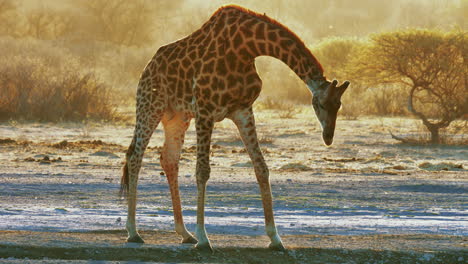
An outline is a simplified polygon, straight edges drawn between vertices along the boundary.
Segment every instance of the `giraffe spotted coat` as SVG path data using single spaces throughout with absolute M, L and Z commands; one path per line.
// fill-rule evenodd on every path
M 322 67 L 297 35 L 278 22 L 268 17 L 234 5 L 219 8 L 202 27 L 185 38 L 161 47 L 145 68 L 138 85 L 135 134 L 127 152 L 122 181 L 122 190 L 127 192 L 128 208 L 127 229 L 129 242 L 143 242 L 136 229 L 135 216 L 138 175 L 143 155 L 152 134 L 160 122 L 164 125 L 165 140 L 160 159 L 170 187 L 174 212 L 175 228 L 184 243 L 197 243 L 197 248 L 211 249 L 204 222 L 204 209 L 206 184 L 210 175 L 209 156 L 212 130 L 215 123 L 229 117 L 235 123 L 251 159 L 260 188 L 264 210 L 266 231 L 271 240 L 270 248 L 284 250 L 274 222 L 268 169 L 258 144 L 252 105 L 261 92 L 262 82 L 257 73 L 254 62 L 256 57 L 264 55 L 274 57 L 283 61 L 303 80 L 314 95 L 313 106 L 323 129 L 324 142 L 331 145 L 337 112 L 340 105 L 339 99 L 349 83 L 338 87 L 324 78 Z M 196 238 L 188 232 L 183 221 L 178 185 L 178 175 L 180 154 L 185 134 L 191 119 L 195 119 L 197 146 L 196 178 L 198 192 Z

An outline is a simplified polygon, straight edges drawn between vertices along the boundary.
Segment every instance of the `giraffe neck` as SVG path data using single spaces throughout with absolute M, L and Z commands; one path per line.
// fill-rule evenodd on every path
M 261 56 L 270 56 L 278 59 L 282 61 L 302 79 L 306 83 L 310 80 L 319 80 L 324 79 L 322 67 L 316 59 L 300 40 L 295 35 L 290 33 L 290 31 L 278 27 L 276 28 L 268 26 L 262 26 L 259 24 L 256 28 L 255 32 L 257 52 L 253 55 L 256 57 Z M 264 31 L 265 41 L 262 41 L 262 27 Z M 249 49 L 253 49 L 251 43 Z
M 230 36 L 233 49 L 236 50 L 241 59 L 248 60 L 260 56 L 270 56 L 281 60 L 287 65 L 306 83 L 312 80 L 322 81 L 326 79 L 323 75 L 323 68 L 310 51 L 300 39 L 300 38 L 286 27 L 278 22 L 266 16 L 255 13 L 251 11 L 234 7 L 234 11 L 228 12 L 224 18 L 226 25 L 226 35 Z

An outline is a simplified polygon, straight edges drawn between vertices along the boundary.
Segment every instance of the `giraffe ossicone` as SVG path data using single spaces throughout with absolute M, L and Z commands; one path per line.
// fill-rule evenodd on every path
M 215 123 L 229 117 L 237 127 L 252 162 L 260 189 L 264 211 L 266 231 L 271 240 L 270 249 L 284 250 L 274 219 L 269 173 L 258 142 L 252 105 L 260 94 L 262 82 L 257 73 L 254 62 L 256 57 L 265 55 L 280 59 L 292 69 L 305 83 L 313 94 L 312 105 L 323 129 L 323 138 L 326 145 L 332 144 L 337 113 L 341 104 L 340 99 L 350 82 L 337 87 L 337 82 L 327 81 L 323 74 L 323 68 L 299 37 L 282 24 L 264 15 L 234 5 L 230 5 L 219 8 L 202 27 L 185 38 L 161 47 L 145 68 L 140 79 L 137 91 L 136 124 L 133 138 L 127 152 L 121 183 L 122 190 L 127 193 L 128 213 L 126 227 L 129 235 L 127 242 L 143 242 L 137 231 L 135 220 L 138 176 L 144 152 L 153 133 L 160 122 L 164 125 L 165 139 L 160 158 L 162 168 L 165 172 L 169 185 L 171 194 L 176 232 L 182 237 L 182 243 L 197 243 L 196 248 L 212 250 L 206 231 L 204 221 L 204 208 L 207 182 L 210 176 L 210 168 L 209 157 L 212 131 Z M 198 192 L 196 238 L 187 230 L 183 220 L 178 183 L 179 161 L 186 130 L 194 117 L 197 140 L 196 182 Z

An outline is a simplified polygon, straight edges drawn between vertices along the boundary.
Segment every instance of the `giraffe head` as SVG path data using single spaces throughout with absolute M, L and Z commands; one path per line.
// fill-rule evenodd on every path
M 309 88 L 313 92 L 313 97 L 312 104 L 315 111 L 317 117 L 321 125 L 322 129 L 322 136 L 323 140 L 326 145 L 331 145 L 333 141 L 336 120 L 338 111 L 341 106 L 341 97 L 349 85 L 349 81 L 345 81 L 341 86 L 337 86 L 338 82 L 335 80 L 332 82 L 325 80 L 322 81 L 310 80 L 307 84 Z

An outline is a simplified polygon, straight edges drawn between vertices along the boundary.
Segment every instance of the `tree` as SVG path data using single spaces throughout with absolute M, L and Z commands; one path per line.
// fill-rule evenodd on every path
M 408 110 L 422 121 L 431 134 L 431 143 L 435 144 L 440 143 L 439 130 L 449 126 L 452 121 L 462 117 L 468 113 L 468 93 L 467 86 L 468 64 L 468 40 L 466 31 L 453 31 L 446 33 L 434 30 L 408 30 L 395 32 L 385 33 L 372 36 L 370 45 L 362 51 L 355 61 L 352 73 L 372 85 L 398 84 L 405 88 L 408 98 Z
M 23 35 L 39 39 L 46 39 L 44 40 L 61 38 L 65 37 L 69 34 L 76 30 L 78 24 L 74 15 L 72 12 L 65 10 L 57 10 L 48 8 L 41 5 L 37 8 L 31 10 L 25 14 L 26 23 L 24 27 L 25 29 Z
M 90 38 L 96 38 L 96 40 L 110 42 L 118 45 L 131 46 L 142 46 L 153 40 L 154 23 L 155 13 L 159 4 L 149 0 L 136 0 L 132 1 L 122 0 L 97 0 L 93 1 L 87 0 L 79 0 L 72 3 L 83 10 L 85 15 L 89 18 L 90 25 L 87 33 L 91 34 Z
M 0 0 L 0 35 L 14 35 L 15 31 L 15 22 L 17 14 L 17 4 L 15 1 L 9 0 Z

